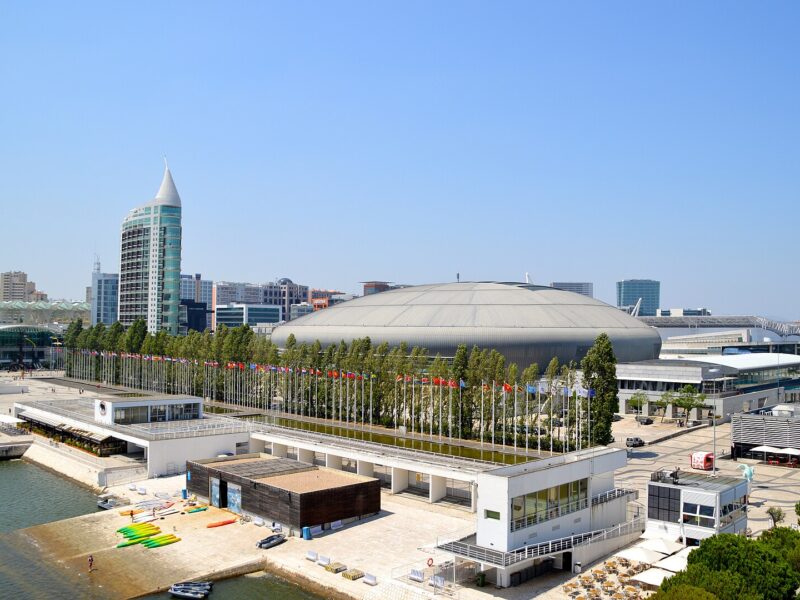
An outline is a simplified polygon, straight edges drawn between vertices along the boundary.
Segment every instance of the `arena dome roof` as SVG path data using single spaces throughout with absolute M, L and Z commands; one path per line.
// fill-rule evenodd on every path
M 434 355 L 453 356 L 459 344 L 497 350 L 522 367 L 536 361 L 542 369 L 556 355 L 562 363 L 581 359 L 600 333 L 605 332 L 611 339 L 618 361 L 623 362 L 658 358 L 662 339 L 657 331 L 619 309 L 592 298 L 554 288 L 520 283 L 482 282 L 462 282 L 406 287 L 361 297 L 299 318 L 276 328 L 272 335 L 273 342 L 284 347 L 289 334 L 293 334 L 299 343 L 313 343 L 316 339 L 326 346 L 369 336 L 375 345 L 386 342 L 393 346 L 405 343 L 426 348 Z

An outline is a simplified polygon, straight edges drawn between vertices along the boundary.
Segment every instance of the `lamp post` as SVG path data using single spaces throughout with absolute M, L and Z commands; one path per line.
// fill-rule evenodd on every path
M 716 408 L 717 398 L 715 398 L 712 409 L 712 418 L 713 440 L 713 444 L 712 453 L 713 457 L 712 470 L 712 477 L 717 477 L 716 458 L 717 460 L 716 451 Z M 717 368 L 711 368 L 708 373 L 719 373 L 721 369 Z

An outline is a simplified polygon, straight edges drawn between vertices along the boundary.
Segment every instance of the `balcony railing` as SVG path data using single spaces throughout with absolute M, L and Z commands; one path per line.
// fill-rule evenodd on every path
M 515 531 L 535 525 L 543 522 L 561 517 L 587 508 L 589 501 L 585 498 L 579 500 L 545 509 L 534 514 L 518 518 L 511 521 L 511 532 Z

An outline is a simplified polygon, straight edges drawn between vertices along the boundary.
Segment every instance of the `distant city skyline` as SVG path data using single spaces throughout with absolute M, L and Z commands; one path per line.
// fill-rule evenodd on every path
M 596 299 L 615 304 L 615 281 L 643 277 L 662 281 L 662 307 L 707 306 L 715 314 L 758 314 L 786 320 L 799 319 L 800 281 L 793 277 L 794 238 L 778 232 L 777 222 L 793 222 L 800 212 L 796 166 L 800 138 L 797 22 L 800 4 L 779 1 L 769 7 L 701 2 L 676 8 L 623 1 L 605 5 L 439 3 L 298 5 L 292 4 L 114 6 L 91 2 L 34 9 L 20 2 L 6 5 L 0 25 L 0 52 L 9 59 L 0 67 L 8 93 L 0 101 L 5 143 L 0 152 L 8 176 L 0 180 L 4 222 L 0 271 L 24 271 L 52 298 L 83 299 L 96 253 L 109 273 L 119 271 L 119 226 L 130 208 L 152 196 L 154 175 L 166 153 L 184 199 L 182 271 L 218 280 L 260 283 L 287 277 L 311 286 L 360 293 L 360 281 L 374 277 L 404 283 L 495 280 L 516 281 L 592 281 Z M 141 43 L 155 35 L 159 44 Z

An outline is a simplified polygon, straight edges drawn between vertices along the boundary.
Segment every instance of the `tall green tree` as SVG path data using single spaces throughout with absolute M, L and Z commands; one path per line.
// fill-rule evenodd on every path
M 616 359 L 610 339 L 607 334 L 601 333 L 587 353 L 581 363 L 584 381 L 584 387 L 594 390 L 594 396 L 591 400 L 591 437 L 594 444 L 607 445 L 614 441 L 611 429 L 614 413 L 618 412 L 618 387 L 616 375 Z
M 79 318 L 69 324 L 64 336 L 64 346 L 67 348 L 73 349 L 77 348 L 77 342 L 78 336 L 83 332 L 83 321 Z
M 133 353 L 140 353 L 142 346 L 147 335 L 147 327 L 145 321 L 141 319 L 139 319 L 132 324 L 126 331 L 123 340 L 123 347 L 126 352 Z

